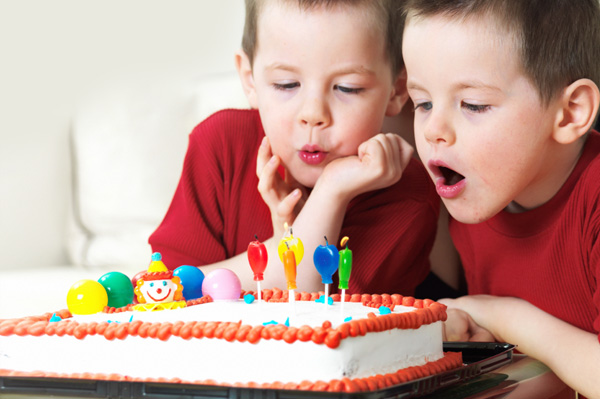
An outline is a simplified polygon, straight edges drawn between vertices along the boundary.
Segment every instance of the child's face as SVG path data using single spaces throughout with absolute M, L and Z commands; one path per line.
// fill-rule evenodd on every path
M 544 107 L 534 87 L 523 73 L 514 45 L 507 35 L 498 33 L 489 19 L 472 19 L 456 21 L 437 16 L 418 20 L 409 19 L 404 35 L 403 53 L 408 75 L 407 83 L 409 94 L 415 105 L 415 139 L 419 155 L 436 185 L 437 191 L 454 218 L 465 223 L 477 223 L 488 219 L 510 205 L 509 209 L 533 208 L 542 204 L 553 196 L 554 178 L 550 166 L 557 147 L 550 139 L 556 112 L 556 104 Z
M 379 133 L 385 116 L 398 113 L 402 107 L 387 106 L 394 94 L 394 79 L 386 56 L 383 33 L 373 27 L 369 18 L 365 18 L 360 9 L 346 8 L 325 9 L 321 7 L 301 12 L 297 5 L 266 1 L 258 22 L 258 42 L 252 71 L 256 98 L 254 106 L 259 109 L 263 126 L 268 137 L 274 154 L 279 156 L 290 174 L 304 186 L 313 187 L 326 165 L 336 158 L 357 154 L 358 145 Z

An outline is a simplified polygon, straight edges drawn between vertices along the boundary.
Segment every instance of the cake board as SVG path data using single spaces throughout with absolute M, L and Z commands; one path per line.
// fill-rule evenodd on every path
M 463 364 L 460 368 L 411 381 L 379 390 L 354 393 L 326 392 L 277 389 L 264 389 L 218 386 L 147 382 L 72 379 L 37 377 L 0 377 L 0 396 L 14 394 L 15 399 L 22 395 L 32 395 L 61 397 L 112 398 L 183 399 L 207 399 L 217 398 L 240 399 L 281 399 L 304 398 L 308 399 L 323 398 L 360 399 L 415 398 L 431 394 L 439 390 L 474 379 L 508 364 L 512 361 L 514 345 L 503 343 L 486 343 L 446 342 L 443 351 L 462 352 Z M 479 386 L 497 384 L 504 376 L 500 373 L 497 377 L 485 379 Z M 473 394 L 472 389 L 463 395 L 454 397 L 465 397 Z

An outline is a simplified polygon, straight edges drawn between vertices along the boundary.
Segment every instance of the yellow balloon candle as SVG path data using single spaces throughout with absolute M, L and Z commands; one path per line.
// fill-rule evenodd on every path
M 302 241 L 298 238 L 293 236 L 292 228 L 289 228 L 289 235 L 281 239 L 278 246 L 278 252 L 280 259 L 283 264 L 284 260 L 284 254 L 288 249 L 294 252 L 295 260 L 296 265 L 299 265 L 302 259 L 304 254 L 304 247 Z M 287 222 L 284 226 L 286 231 L 288 229 Z

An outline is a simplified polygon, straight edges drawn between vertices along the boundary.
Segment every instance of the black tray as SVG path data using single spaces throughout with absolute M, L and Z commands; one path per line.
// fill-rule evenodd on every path
M 22 394 L 71 397 L 102 398 L 190 399 L 207 399 L 211 398 L 248 399 L 335 398 L 360 399 L 403 398 L 422 397 L 440 389 L 448 388 L 457 383 L 469 380 L 507 364 L 512 361 L 514 345 L 503 343 L 471 343 L 453 342 L 444 344 L 444 351 L 463 352 L 463 367 L 450 371 L 423 378 L 375 391 L 355 393 L 336 393 L 275 389 L 263 389 L 183 384 L 167 383 L 94 380 L 35 377 L 0 377 L 0 394 Z M 485 386 L 495 384 L 506 377 L 485 378 L 482 382 Z

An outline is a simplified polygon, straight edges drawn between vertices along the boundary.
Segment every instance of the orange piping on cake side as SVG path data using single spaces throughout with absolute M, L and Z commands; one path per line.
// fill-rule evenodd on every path
M 291 343 L 298 339 L 303 342 L 312 341 L 317 344 L 324 344 L 333 349 L 337 347 L 343 339 L 373 332 L 379 332 L 394 328 L 403 329 L 416 329 L 423 325 L 446 320 L 445 306 L 430 300 L 415 300 L 411 297 L 403 297 L 399 295 L 372 295 L 364 294 L 360 296 L 350 296 L 350 301 L 361 301 L 364 306 L 375 308 L 387 305 L 391 310 L 395 305 L 412 306 L 419 309 L 415 312 L 403 313 L 394 313 L 377 316 L 370 312 L 367 319 L 345 322 L 333 330 L 331 322 L 325 321 L 321 327 L 304 326 L 298 329 L 291 330 L 283 325 L 255 326 L 244 326 L 240 323 L 222 322 L 198 322 L 156 323 L 136 321 L 131 323 L 111 324 L 105 322 L 79 323 L 69 320 L 71 316 L 68 311 L 56 312 L 64 316 L 63 320 L 58 322 L 50 322 L 50 314 L 37 317 L 28 317 L 20 319 L 5 319 L 0 322 L 0 335 L 5 336 L 16 334 L 20 336 L 30 335 L 34 336 L 47 335 L 70 335 L 82 340 L 87 335 L 102 335 L 109 340 L 118 339 L 123 340 L 129 335 L 138 335 L 144 338 L 149 337 L 165 341 L 172 335 L 188 339 L 192 337 L 199 339 L 204 337 L 209 338 L 225 339 L 229 341 L 245 339 L 254 344 L 261 339 L 282 340 L 285 333 L 287 343 Z M 275 290 L 265 290 L 264 298 L 268 302 L 287 301 L 287 292 Z M 188 301 L 188 306 L 194 306 L 212 301 L 208 296 L 202 300 Z M 113 313 L 115 308 L 106 308 L 107 313 Z M 302 293 L 297 293 L 298 300 L 302 300 Z M 238 337 L 238 332 L 243 326 L 244 330 Z
M 423 365 L 410 367 L 391 373 L 362 378 L 334 380 L 328 382 L 322 381 L 303 381 L 299 383 L 291 382 L 283 383 L 278 381 L 271 383 L 258 384 L 253 382 L 229 384 L 222 384 L 212 380 L 187 381 L 176 378 L 169 379 L 165 378 L 153 378 L 147 379 L 133 378 L 117 374 L 108 374 L 78 373 L 68 374 L 48 373 L 40 371 L 24 372 L 4 369 L 0 369 L 0 376 L 13 377 L 44 377 L 123 381 L 155 382 L 193 384 L 228 386 L 256 388 L 304 390 L 312 391 L 351 392 L 370 391 L 387 388 L 387 387 L 451 370 L 462 366 L 462 354 L 458 352 L 445 352 L 443 358 Z

